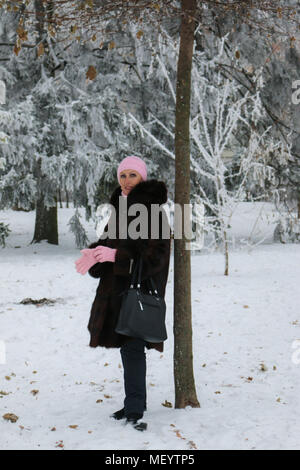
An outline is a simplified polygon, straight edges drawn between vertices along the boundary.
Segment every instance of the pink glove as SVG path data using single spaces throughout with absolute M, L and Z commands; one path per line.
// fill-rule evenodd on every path
M 89 269 L 95 264 L 98 262 L 95 257 L 94 254 L 94 249 L 85 249 L 80 251 L 83 255 L 82 257 L 75 261 L 76 267 L 77 272 L 82 274 L 82 275 L 86 274 Z
M 99 246 L 95 248 L 94 249 L 94 256 L 98 263 L 99 262 L 107 262 L 105 261 L 111 262 L 115 262 L 115 260 L 117 249 L 113 249 L 108 247 L 103 246 Z

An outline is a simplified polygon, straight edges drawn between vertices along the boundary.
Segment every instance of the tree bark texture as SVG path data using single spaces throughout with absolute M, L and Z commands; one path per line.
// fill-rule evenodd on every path
M 58 245 L 58 231 L 57 208 L 57 204 L 53 207 L 47 208 L 44 203 L 43 180 L 43 176 L 41 170 L 41 161 L 39 160 L 37 164 L 36 175 L 37 180 L 38 192 L 35 209 L 36 211 L 34 235 L 31 243 L 38 243 L 45 240 L 50 244 Z
M 186 241 L 183 228 L 183 217 L 182 219 L 182 237 L 174 240 L 174 370 L 175 392 L 175 408 L 185 408 L 186 406 L 199 407 L 200 405 L 197 398 L 194 379 L 193 364 L 191 292 L 191 264 L 190 251 L 186 249 Z M 177 74 L 176 99 L 175 150 L 176 157 L 175 164 L 175 203 L 181 206 L 182 214 L 184 213 L 184 204 L 190 204 L 190 111 L 191 89 L 191 77 L 194 43 L 195 22 L 192 18 L 196 11 L 196 0 L 182 0 L 181 4 L 183 13 L 180 34 L 180 47 Z

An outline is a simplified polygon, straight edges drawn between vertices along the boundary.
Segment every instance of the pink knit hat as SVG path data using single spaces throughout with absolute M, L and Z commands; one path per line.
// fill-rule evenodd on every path
M 131 170 L 136 170 L 141 176 L 144 181 L 148 180 L 147 179 L 147 167 L 144 161 L 140 158 L 136 156 L 128 156 L 122 160 L 118 167 L 117 174 L 118 180 L 120 183 L 120 173 L 124 170 L 133 169 Z

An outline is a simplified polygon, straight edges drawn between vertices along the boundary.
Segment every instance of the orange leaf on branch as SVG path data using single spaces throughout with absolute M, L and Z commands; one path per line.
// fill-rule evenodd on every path
M 97 72 L 94 66 L 89 66 L 88 70 L 86 74 L 87 81 L 88 80 L 93 81 L 96 77 L 97 76 Z

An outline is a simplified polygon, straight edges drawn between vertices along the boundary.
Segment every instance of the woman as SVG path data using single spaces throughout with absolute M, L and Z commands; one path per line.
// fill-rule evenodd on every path
M 77 271 L 84 274 L 88 271 L 91 276 L 100 280 L 92 307 L 88 327 L 91 336 L 90 347 L 103 346 L 107 348 L 120 348 L 124 372 L 124 382 L 125 394 L 124 407 L 111 416 L 118 420 L 123 418 L 139 430 L 145 429 L 145 423 L 138 423 L 146 409 L 146 362 L 145 349 L 155 348 L 158 352 L 163 352 L 163 343 L 148 343 L 143 340 L 117 334 L 115 330 L 120 310 L 122 299 L 121 293 L 128 289 L 135 264 L 141 256 L 143 262 L 141 290 L 147 291 L 147 278 L 152 277 L 155 283 L 160 296 L 164 297 L 168 275 L 170 254 L 170 230 L 165 211 L 159 213 L 159 237 L 151 238 L 151 225 L 158 220 L 152 220 L 151 208 L 153 204 L 163 204 L 167 202 L 167 189 L 164 183 L 155 179 L 147 180 L 147 167 L 143 160 L 135 156 L 124 158 L 118 167 L 117 174 L 120 186 L 115 189 L 111 197 L 110 202 L 116 212 L 115 236 L 107 236 L 108 223 L 101 238 L 86 249 L 80 251 L 83 255 L 76 263 Z M 147 210 L 148 224 L 147 237 L 132 238 L 128 230 L 130 223 L 135 217 L 128 215 L 130 207 L 138 203 L 144 205 Z M 121 203 L 122 197 L 126 198 L 127 206 L 125 221 L 126 237 L 119 235 L 119 217 L 124 215 Z

